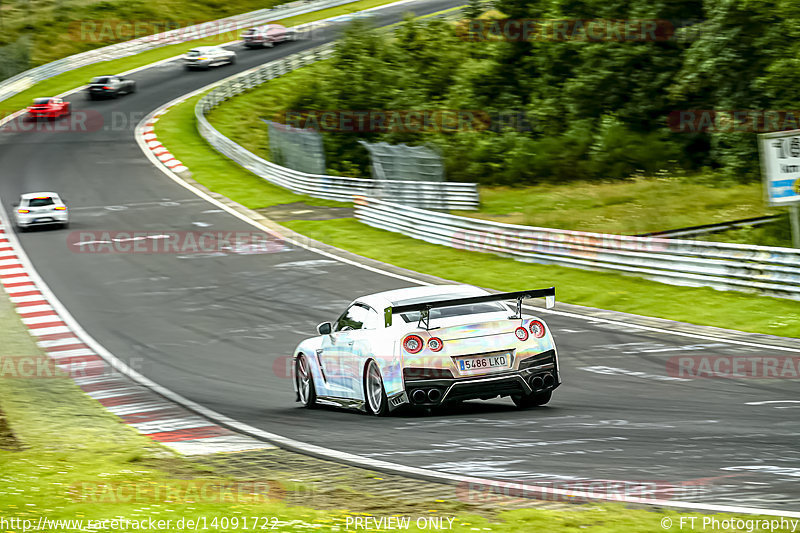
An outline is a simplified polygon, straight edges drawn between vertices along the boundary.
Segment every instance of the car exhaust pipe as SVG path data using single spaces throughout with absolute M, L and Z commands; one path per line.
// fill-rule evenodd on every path
M 433 388 L 428 391 L 427 396 L 429 401 L 435 403 L 439 401 L 442 397 L 442 393 L 440 389 Z
M 411 397 L 415 404 L 416 403 L 425 403 L 427 396 L 424 390 L 421 389 L 417 389 L 412 392 Z
M 548 388 L 552 387 L 555 383 L 555 379 L 553 375 L 551 374 L 547 374 L 544 378 L 543 382 L 544 386 Z
M 544 384 L 544 380 L 539 376 L 534 376 L 530 381 L 531 386 L 533 390 L 538 390 L 542 388 Z

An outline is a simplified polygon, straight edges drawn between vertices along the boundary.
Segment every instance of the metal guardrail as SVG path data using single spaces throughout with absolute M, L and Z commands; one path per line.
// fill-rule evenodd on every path
M 25 71 L 0 83 L 0 101 L 7 99 L 31 87 L 35 84 L 60 74 L 95 63 L 117 59 L 161 47 L 232 32 L 236 32 L 260 24 L 354 2 L 358 0 L 301 0 L 273 8 L 260 10 L 159 33 L 77 54 Z
M 213 108 L 226 100 L 291 71 L 329 57 L 334 49 L 334 43 L 325 45 L 259 66 L 231 77 L 199 100 L 195 109 L 198 132 L 219 152 L 265 180 L 294 192 L 317 198 L 349 202 L 356 196 L 368 195 L 389 198 L 402 204 L 431 209 L 455 209 L 462 210 L 477 209 L 479 202 L 477 185 L 473 183 L 379 180 L 309 174 L 283 167 L 259 157 L 223 135 L 210 124 L 205 115 Z
M 717 289 L 750 292 L 785 298 L 800 299 L 800 250 L 724 243 L 592 233 L 506 224 L 445 214 L 406 206 L 369 197 L 356 200 L 356 217 L 364 223 L 374 227 L 399 233 L 422 240 L 459 249 L 493 253 L 522 261 L 635 274 L 666 283 L 693 286 L 709 286 Z
M 639 234 L 638 237 L 647 237 L 652 236 L 669 238 L 688 237 L 726 231 L 733 229 L 758 226 L 776 221 L 782 218 L 777 215 L 770 216 L 754 217 L 750 218 L 711 224 L 702 225 L 670 230 Z

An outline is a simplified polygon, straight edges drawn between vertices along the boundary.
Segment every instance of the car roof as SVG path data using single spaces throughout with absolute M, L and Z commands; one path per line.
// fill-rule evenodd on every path
M 35 192 L 33 193 L 26 193 L 21 195 L 21 199 L 30 199 L 42 197 L 59 197 L 58 193 L 50 192 Z
M 357 301 L 367 304 L 376 309 L 382 309 L 391 305 L 399 305 L 408 300 L 417 300 L 421 298 L 430 297 L 435 300 L 442 299 L 441 296 L 455 297 L 460 296 L 478 296 L 490 294 L 483 289 L 469 285 L 460 284 L 462 285 L 434 285 L 397 289 L 364 296 L 357 299 Z

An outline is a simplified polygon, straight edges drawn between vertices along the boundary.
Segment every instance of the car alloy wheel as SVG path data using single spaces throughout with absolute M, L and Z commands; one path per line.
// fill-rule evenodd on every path
M 370 360 L 366 369 L 364 381 L 364 386 L 367 411 L 372 414 L 378 416 L 382 416 L 388 413 L 388 401 L 384 389 L 382 378 L 378 366 L 374 360 Z
M 304 355 L 300 355 L 297 359 L 295 369 L 295 377 L 299 399 L 301 404 L 307 408 L 313 408 L 316 404 L 316 393 L 308 361 Z

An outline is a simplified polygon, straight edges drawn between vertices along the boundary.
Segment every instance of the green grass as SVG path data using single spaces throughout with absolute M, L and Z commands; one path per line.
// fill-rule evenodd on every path
M 8 0 L 2 3 L 3 31 L 0 44 L 12 43 L 23 34 L 32 37 L 31 58 L 33 66 L 45 63 L 73 54 L 114 43 L 237 14 L 272 7 L 284 0 L 239 0 L 235 3 L 221 2 L 214 0 L 164 0 L 156 3 L 139 0 L 105 0 L 101 2 L 94 0 Z
M 90 519 L 94 524 L 115 519 L 172 521 L 160 531 L 194 531 L 194 527 L 177 527 L 179 519 L 199 521 L 202 531 L 242 531 L 243 520 L 255 517 L 277 517 L 282 523 L 275 531 L 313 530 L 323 532 L 346 530 L 347 518 L 378 513 L 363 504 L 374 497 L 360 492 L 357 487 L 340 489 L 338 502 L 349 501 L 350 505 L 324 510 L 288 505 L 279 498 L 269 499 L 236 492 L 215 491 L 212 487 L 232 486 L 236 483 L 266 482 L 251 475 L 241 478 L 218 475 L 211 466 L 188 462 L 126 426 L 81 391 L 69 378 L 0 378 L 0 520 L 30 520 L 30 532 L 42 516 L 50 520 L 84 520 L 83 528 L 49 526 L 49 531 L 77 531 L 104 530 L 100 527 L 88 528 Z M 501 533 L 527 533 L 533 531 L 557 531 L 563 533 L 592 533 L 663 532 L 661 520 L 668 517 L 677 525 L 681 515 L 673 511 L 631 510 L 619 504 L 576 504 L 556 510 L 530 509 L 503 512 L 502 505 L 485 516 L 449 510 L 463 508 L 464 503 L 440 500 L 394 510 L 382 500 L 380 516 L 392 515 L 453 518 L 453 532 L 490 531 Z M 4 344 L 4 356 L 45 357 L 33 342 L 4 294 L 0 294 L 0 328 Z M 213 517 L 239 520 L 240 528 L 212 526 Z M 268 486 L 303 490 L 297 483 L 277 477 Z M 15 533 L 24 529 L 14 524 L 2 530 Z M 412 518 L 410 531 L 418 531 Z M 702 520 L 705 515 L 690 513 Z M 722 531 L 713 527 L 703 531 Z M 727 515 L 716 515 L 718 521 Z
M 753 244 L 765 246 L 788 247 L 793 247 L 789 215 L 784 213 L 781 218 L 773 222 L 757 226 L 750 226 L 707 235 L 699 237 L 699 240 L 703 240 L 721 242 L 728 242 L 744 244 Z
M 318 222 L 292 221 L 283 224 L 310 237 L 352 252 L 399 266 L 457 281 L 502 290 L 515 290 L 527 286 L 558 286 L 558 300 L 569 303 L 713 326 L 792 337 L 800 337 L 800 308 L 795 301 L 701 288 L 678 287 L 620 274 L 595 272 L 556 266 L 523 263 L 489 254 L 457 250 L 427 243 L 397 234 L 368 227 L 351 218 Z M 211 148 L 196 131 L 193 112 L 196 99 L 192 99 L 173 108 L 156 123 L 156 132 L 161 142 L 193 171 L 193 178 L 210 189 L 252 209 L 297 201 L 322 202 L 298 196 L 269 184 L 235 164 Z
M 688 178 L 639 178 L 620 182 L 596 183 L 575 183 L 564 185 L 545 185 L 521 188 L 497 187 L 481 187 L 481 213 L 459 213 L 467 216 L 509 223 L 575 230 L 632 235 L 761 216 L 778 212 L 764 205 L 761 183 L 735 184 L 717 187 L 690 182 Z
M 86 84 L 90 78 L 98 75 L 123 72 L 181 54 L 195 46 L 218 44 L 238 39 L 240 31 L 233 35 L 227 34 L 159 48 L 136 55 L 80 68 L 46 80 L 0 103 L 0 118 L 25 107 L 36 97 L 56 95 Z M 396 0 L 362 0 L 354 3 L 327 9 L 303 15 L 283 19 L 279 22 L 289 27 L 313 21 L 350 13 L 390 3 Z M 270 4 L 263 4 L 259 7 L 268 7 Z

